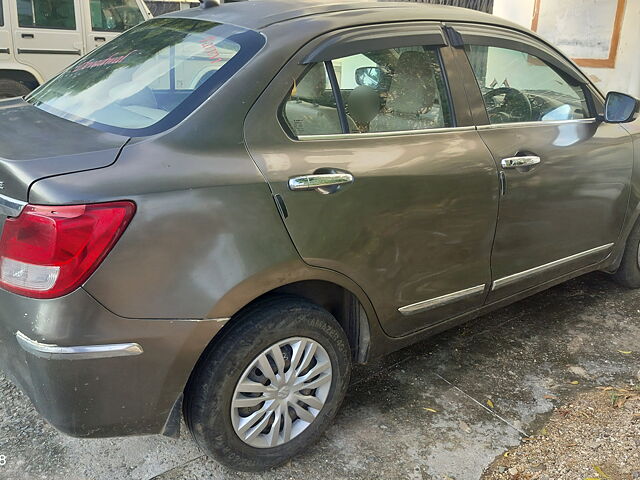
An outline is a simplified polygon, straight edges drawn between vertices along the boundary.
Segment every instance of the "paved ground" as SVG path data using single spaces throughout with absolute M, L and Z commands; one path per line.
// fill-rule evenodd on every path
M 0 479 L 131 480 L 253 479 L 478 479 L 486 466 L 507 448 L 518 444 L 523 436 L 535 433 L 546 420 L 555 402 L 566 402 L 579 392 L 599 385 L 640 383 L 640 294 L 617 287 L 605 274 L 593 274 L 557 287 L 355 371 L 348 397 L 335 423 L 317 446 L 281 469 L 259 476 L 229 472 L 205 458 L 185 435 L 178 441 L 155 436 L 104 440 L 80 440 L 64 437 L 42 421 L 19 391 L 0 375 L 0 455 L 5 455 L 8 463 L 0 468 Z M 552 393 L 558 400 L 544 399 Z

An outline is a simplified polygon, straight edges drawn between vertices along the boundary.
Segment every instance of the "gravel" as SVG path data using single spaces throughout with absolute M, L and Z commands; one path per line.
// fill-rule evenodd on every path
M 482 480 L 594 480 L 598 479 L 621 480 L 640 480 L 640 387 L 632 385 L 624 388 L 601 387 L 596 390 L 580 394 L 570 403 L 556 408 L 548 422 L 537 435 L 524 439 L 520 445 L 497 457 L 484 473 Z

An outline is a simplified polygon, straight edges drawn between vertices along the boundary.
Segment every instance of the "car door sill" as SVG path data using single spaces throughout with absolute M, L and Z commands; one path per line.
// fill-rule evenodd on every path
M 481 294 L 485 292 L 486 285 L 482 284 L 474 287 L 469 288 L 434 298 L 412 304 L 398 308 L 398 311 L 403 315 L 407 316 L 412 315 L 443 306 L 474 296 Z
M 521 281 L 538 275 L 542 273 L 562 265 L 570 263 L 583 258 L 588 257 L 610 249 L 615 245 L 610 243 L 563 258 L 511 275 L 495 280 L 492 284 L 492 291 L 494 291 Z

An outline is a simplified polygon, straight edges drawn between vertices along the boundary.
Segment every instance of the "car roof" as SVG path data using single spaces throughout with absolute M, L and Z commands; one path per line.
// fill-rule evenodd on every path
M 414 1 L 359 0 L 330 2 L 319 0 L 244 0 L 207 8 L 196 8 L 172 13 L 168 16 L 192 18 L 230 24 L 256 30 L 260 30 L 272 25 L 304 17 L 320 16 L 341 12 L 357 12 L 362 14 L 375 12 L 384 13 L 384 22 L 417 20 L 455 22 L 472 22 L 503 26 L 520 30 L 525 30 L 515 24 L 491 15 L 468 9 L 462 8 L 421 3 Z M 346 27 L 357 23 L 354 15 L 343 16 L 342 24 L 334 27 Z

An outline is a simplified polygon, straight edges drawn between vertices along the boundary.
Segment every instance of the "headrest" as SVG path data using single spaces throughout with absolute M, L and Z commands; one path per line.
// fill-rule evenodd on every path
M 367 124 L 380 113 L 381 102 L 380 95 L 374 88 L 362 85 L 353 89 L 348 98 L 346 107 L 351 118 L 353 118 L 358 124 Z
M 428 112 L 433 105 L 435 99 L 437 86 L 435 80 L 434 71 L 429 57 L 425 51 L 407 51 L 400 55 L 389 89 L 386 107 L 388 111 L 401 114 L 415 115 Z

